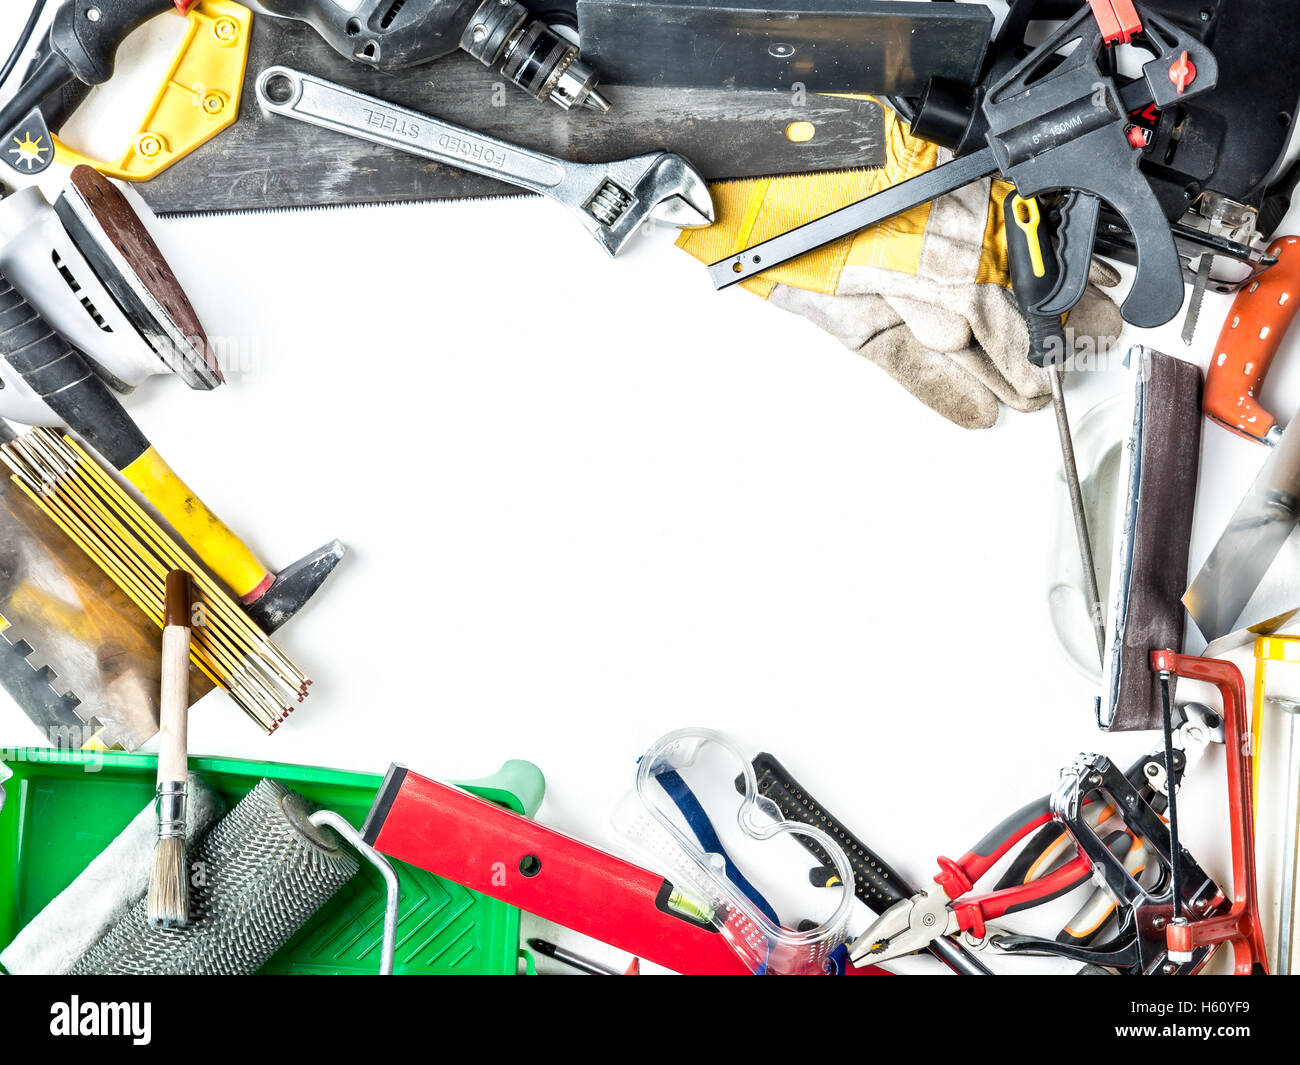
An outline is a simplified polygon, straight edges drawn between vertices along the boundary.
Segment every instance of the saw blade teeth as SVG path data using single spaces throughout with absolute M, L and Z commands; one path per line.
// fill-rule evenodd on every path
M 260 207 L 215 208 L 200 210 L 179 210 L 155 209 L 155 216 L 169 220 L 186 220 L 256 216 L 301 214 L 317 212 L 330 212 L 374 208 L 414 208 L 465 203 L 491 203 L 503 200 L 543 200 L 539 194 L 524 192 L 510 192 L 501 194 L 453 197 L 434 197 L 405 200 L 344 202 L 316 204 L 288 204 Z

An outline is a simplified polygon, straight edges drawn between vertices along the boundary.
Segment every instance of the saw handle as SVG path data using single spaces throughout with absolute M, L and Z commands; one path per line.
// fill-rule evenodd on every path
M 172 0 L 67 0 L 57 12 L 51 25 L 49 40 L 50 50 L 63 59 L 72 74 L 86 85 L 99 85 L 112 77 L 117 49 L 133 31 L 157 15 L 180 7 Z
M 1277 263 L 1238 292 L 1216 343 L 1205 382 L 1203 411 L 1210 420 L 1242 437 L 1272 446 L 1282 433 L 1273 415 L 1257 403 L 1258 393 L 1300 305 L 1300 236 L 1283 236 L 1276 239 L 1268 253 L 1277 257 Z

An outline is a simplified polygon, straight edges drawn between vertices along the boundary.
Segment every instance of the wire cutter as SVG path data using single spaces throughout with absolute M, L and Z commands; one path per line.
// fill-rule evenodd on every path
M 850 958 L 855 964 L 861 961 L 881 962 L 925 949 L 937 938 L 966 932 L 968 940 L 983 942 L 990 921 L 1059 897 L 1083 883 L 1090 876 L 1091 861 L 1082 854 L 1042 877 L 980 895 L 970 895 L 975 885 L 1021 841 L 1054 819 L 1049 796 L 1043 796 L 1022 808 L 1001 823 L 957 861 L 942 856 L 938 860 L 940 871 L 931 887 L 891 907 L 850 947 Z
M 1058 898 L 1086 882 L 1091 874 L 1091 861 L 1079 851 L 1068 828 L 1054 821 L 1050 796 L 1043 796 L 1004 820 L 958 861 L 939 857 L 940 872 L 931 887 L 890 907 L 853 945 L 849 955 L 855 963 L 866 958 L 878 963 L 926 948 L 937 938 L 964 933 L 969 945 L 982 945 L 989 936 L 991 920 Z M 1224 742 L 1222 718 L 1199 703 L 1183 706 L 1184 723 L 1176 732 L 1175 788 L 1190 765 L 1199 761 L 1210 742 Z M 1101 889 L 1090 897 L 1060 939 L 1064 944 L 1083 945 L 1096 938 L 1117 910 L 1114 900 Z M 1155 752 L 1143 757 L 1123 775 L 1142 796 L 1159 806 L 1168 788 L 1162 759 Z M 1149 843 L 1131 833 L 1111 833 L 1104 841 L 1131 876 L 1138 876 L 1152 856 Z M 1034 834 L 989 894 L 969 895 L 980 879 L 1018 844 Z M 1081 816 L 1094 833 L 1118 811 L 1114 801 L 1095 796 L 1087 800 Z M 1076 856 L 1053 869 L 1071 849 Z

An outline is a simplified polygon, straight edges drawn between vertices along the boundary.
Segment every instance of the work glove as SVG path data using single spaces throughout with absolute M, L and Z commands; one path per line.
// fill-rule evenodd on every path
M 804 316 L 884 370 L 920 400 L 959 426 L 984 429 L 997 423 L 1000 402 L 1019 411 L 1037 410 L 1051 401 L 1047 372 L 1028 363 L 1029 332 L 1010 289 L 1002 201 L 1011 186 L 986 178 L 875 226 L 831 243 L 740 283 L 777 306 Z M 677 244 L 702 261 L 715 262 L 805 222 L 933 168 L 947 155 L 934 145 L 908 136 L 907 127 L 886 109 L 885 124 L 887 162 L 885 168 L 722 183 L 711 188 L 718 221 L 708 228 L 683 232 Z M 1092 356 L 1104 354 L 1123 330 L 1118 308 L 1100 289 L 1118 283 L 1116 271 L 1095 262 L 1086 293 L 1066 323 L 1076 348 Z

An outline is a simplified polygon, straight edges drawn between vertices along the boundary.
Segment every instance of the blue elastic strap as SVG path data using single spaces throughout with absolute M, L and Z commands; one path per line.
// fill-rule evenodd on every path
M 677 807 L 701 846 L 706 852 L 718 854 L 723 860 L 727 878 L 775 925 L 780 927 L 780 920 L 774 909 L 761 894 L 743 875 L 727 853 L 701 804 L 685 782 L 675 770 L 664 770 L 655 774 L 656 778 Z

